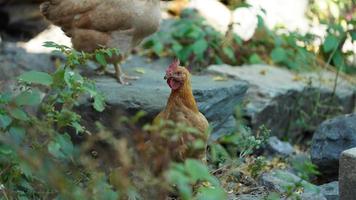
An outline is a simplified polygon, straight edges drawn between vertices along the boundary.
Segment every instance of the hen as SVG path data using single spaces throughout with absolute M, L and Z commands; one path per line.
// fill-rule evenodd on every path
M 209 123 L 203 114 L 199 112 L 197 104 L 193 95 L 191 84 L 191 76 L 189 72 L 186 68 L 179 66 L 180 62 L 176 60 L 167 68 L 165 78 L 169 87 L 171 88 L 171 93 L 165 108 L 154 120 L 155 125 L 161 121 L 172 121 L 175 123 L 180 123 L 196 129 L 198 133 L 197 134 L 187 133 L 182 133 L 179 148 L 174 152 L 172 152 L 173 156 L 177 161 L 181 161 L 187 158 L 205 159 L 206 144 L 208 139 L 207 131 L 209 126 Z M 198 140 L 204 141 L 204 147 L 197 149 L 187 146 L 188 144 Z
M 71 37 L 73 46 L 76 50 L 88 52 L 93 52 L 97 49 L 102 47 L 111 48 L 118 48 L 120 51 L 120 56 L 115 56 L 107 60 L 115 65 L 115 75 L 118 81 L 122 84 L 126 84 L 128 79 L 136 79 L 139 77 L 129 77 L 123 73 L 120 64 L 124 57 L 128 53 L 146 37 L 157 31 L 160 19 L 160 0 L 50 0 L 41 4 L 40 8 L 43 15 L 50 21 L 56 25 L 61 27 L 67 36 Z

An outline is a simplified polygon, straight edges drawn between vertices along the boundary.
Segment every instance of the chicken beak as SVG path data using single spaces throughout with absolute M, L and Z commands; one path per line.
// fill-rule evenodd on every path
M 167 80 L 168 78 L 168 76 L 166 74 L 164 77 L 164 80 Z

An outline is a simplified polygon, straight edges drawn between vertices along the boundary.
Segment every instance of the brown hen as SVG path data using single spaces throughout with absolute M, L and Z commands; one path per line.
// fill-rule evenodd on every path
M 157 31 L 160 19 L 160 0 L 50 0 L 41 4 L 40 8 L 43 15 L 50 21 L 56 25 L 61 27 L 67 36 L 71 37 L 73 46 L 76 50 L 88 52 L 94 52 L 96 49 L 104 47 L 109 48 L 118 48 L 120 51 L 120 56 L 109 58 L 109 62 L 114 64 L 115 68 L 115 75 L 118 81 L 123 84 L 127 83 L 126 79 L 136 79 L 139 77 L 130 77 L 124 74 L 121 68 L 120 63 L 128 53 L 146 37 Z
M 154 123 L 156 124 L 162 121 L 172 121 L 175 123 L 180 123 L 190 127 L 195 128 L 199 134 L 183 133 L 180 139 L 180 147 L 176 149 L 176 152 L 171 152 L 176 161 L 181 161 L 187 158 L 193 158 L 205 160 L 205 154 L 208 137 L 207 133 L 209 125 L 208 121 L 202 113 L 200 113 L 192 91 L 191 82 L 191 76 L 188 70 L 184 67 L 179 66 L 179 61 L 175 60 L 169 67 L 166 72 L 165 78 L 169 87 L 171 88 L 171 93 L 166 106 L 164 110 L 155 118 Z M 204 141 L 204 148 L 195 149 L 187 145 L 198 140 Z

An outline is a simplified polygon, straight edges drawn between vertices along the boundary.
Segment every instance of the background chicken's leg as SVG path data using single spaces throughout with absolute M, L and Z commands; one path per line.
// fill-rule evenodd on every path
M 115 76 L 119 83 L 124 84 L 122 85 L 127 85 L 130 83 L 128 82 L 126 81 L 128 80 L 137 80 L 141 77 L 135 76 L 129 76 L 125 74 L 122 70 L 121 65 L 119 63 L 115 63 L 114 65 L 115 69 Z
M 106 66 L 100 65 L 96 70 L 95 68 L 95 72 L 99 75 L 109 74 L 109 75 L 111 74 L 107 71 Z

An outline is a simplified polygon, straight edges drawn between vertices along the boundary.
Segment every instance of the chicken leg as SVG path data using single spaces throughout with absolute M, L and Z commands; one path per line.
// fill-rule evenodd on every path
M 118 64 L 114 64 L 115 71 L 114 73 L 107 70 L 106 67 L 107 66 L 101 66 L 99 67 L 95 70 L 98 75 L 106 75 L 114 77 L 120 84 L 125 85 L 130 85 L 130 81 L 129 83 L 128 80 L 137 80 L 141 78 L 137 76 L 129 76 L 124 73 L 121 67 L 121 65 L 117 63 Z
M 114 65 L 115 69 L 115 77 L 120 84 L 126 85 L 130 85 L 131 84 L 127 81 L 130 80 L 137 80 L 141 78 L 137 76 L 129 76 L 124 73 L 122 69 L 120 64 L 119 63 L 115 63 Z

